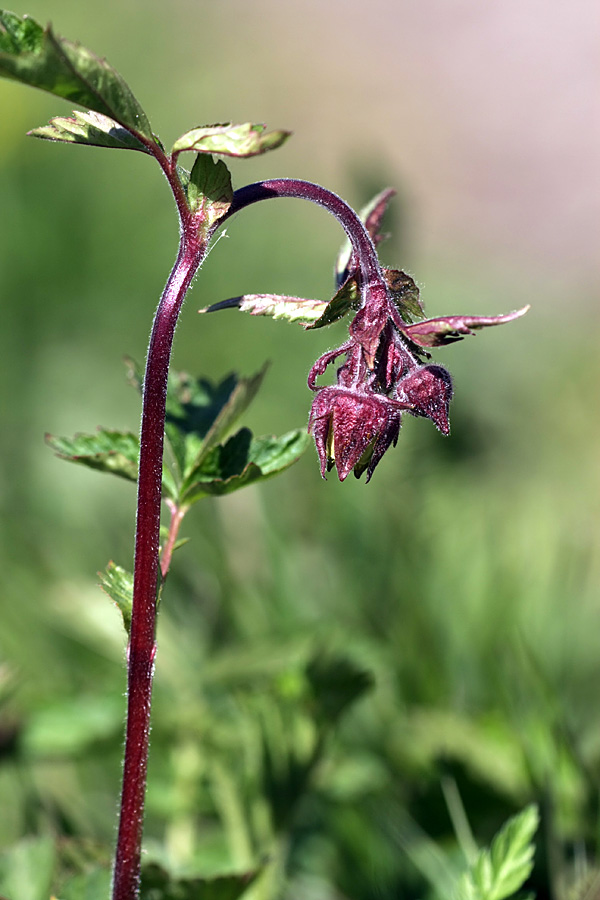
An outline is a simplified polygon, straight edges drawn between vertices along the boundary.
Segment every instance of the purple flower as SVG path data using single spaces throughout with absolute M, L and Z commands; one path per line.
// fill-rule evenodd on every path
M 352 469 L 357 478 L 367 469 L 367 483 L 386 450 L 397 442 L 401 424 L 401 413 L 408 408 L 406 404 L 377 393 L 350 387 L 333 386 L 319 389 L 311 408 L 308 429 L 313 434 L 320 463 L 322 477 L 335 465 L 340 481 L 344 481 Z

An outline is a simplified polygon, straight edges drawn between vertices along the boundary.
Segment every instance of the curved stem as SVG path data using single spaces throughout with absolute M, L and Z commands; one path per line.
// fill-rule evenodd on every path
M 340 223 L 346 232 L 358 259 L 361 275 L 363 296 L 377 294 L 383 299 L 387 297 L 387 287 L 374 245 L 363 223 L 351 207 L 337 195 L 320 185 L 298 179 L 271 179 L 248 185 L 234 192 L 233 202 L 226 215 L 217 223 L 217 227 L 239 210 L 258 201 L 278 197 L 293 197 L 310 201 L 327 209 Z
M 138 896 L 143 818 L 146 781 L 153 668 L 155 649 L 156 600 L 159 571 L 159 544 L 163 448 L 168 370 L 176 322 L 188 287 L 206 251 L 206 246 L 186 239 L 184 234 L 177 259 L 164 291 L 155 316 L 148 353 L 144 381 L 138 486 L 132 619 L 128 652 L 128 705 L 120 817 L 113 880 L 113 900 L 133 900 Z

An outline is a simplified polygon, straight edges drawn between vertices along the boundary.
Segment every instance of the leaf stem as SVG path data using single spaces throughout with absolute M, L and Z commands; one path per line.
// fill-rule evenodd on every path
M 134 900 L 139 892 L 141 847 L 149 738 L 150 711 L 155 650 L 156 601 L 159 572 L 159 548 L 162 471 L 167 378 L 175 327 L 184 297 L 195 273 L 206 252 L 206 247 L 184 231 L 178 256 L 157 309 L 151 335 L 144 378 L 137 508 L 132 619 L 128 653 L 128 704 L 120 817 L 113 877 L 113 900 Z
M 163 547 L 160 559 L 160 566 L 162 579 L 165 580 L 169 570 L 173 551 L 175 546 L 181 523 L 189 508 L 188 506 L 179 506 L 171 500 L 167 500 L 166 504 L 169 509 L 171 516 L 168 535 Z

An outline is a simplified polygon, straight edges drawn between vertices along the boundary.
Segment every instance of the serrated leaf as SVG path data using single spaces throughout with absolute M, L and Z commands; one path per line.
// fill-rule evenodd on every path
M 290 432 L 279 437 L 263 437 L 256 440 L 249 429 L 243 428 L 223 444 L 217 445 L 203 458 L 199 466 L 191 472 L 182 490 L 182 503 L 189 504 L 206 495 L 224 495 L 270 477 L 284 470 L 297 461 L 308 445 L 310 439 L 304 429 Z
M 358 215 L 376 247 L 383 240 L 385 236 L 381 234 L 381 227 L 383 216 L 390 200 L 397 192 L 393 189 L 385 189 L 377 195 L 359 211 Z M 338 254 L 335 267 L 336 286 L 342 285 L 353 271 L 353 250 L 350 241 L 346 239 Z
M 167 413 L 165 431 L 181 479 L 185 480 L 193 470 L 197 468 L 212 447 L 224 438 L 227 432 L 252 401 L 261 384 L 267 369 L 266 365 L 251 378 L 240 378 L 233 373 L 216 386 L 205 379 L 195 379 L 185 373 L 172 373 L 169 378 L 169 387 L 167 397 Z
M 193 151 L 198 153 L 224 155 L 235 157 L 252 157 L 278 147 L 290 136 L 290 132 L 284 131 L 266 131 L 266 126 L 261 124 L 244 123 L 238 125 L 226 124 L 198 127 L 191 130 L 180 137 L 173 146 L 172 153 L 174 157 L 185 151 Z
M 224 215 L 231 205 L 233 197 L 233 190 L 229 171 L 223 160 L 213 160 L 211 156 L 203 155 L 198 155 L 189 176 L 189 180 L 185 187 L 189 207 L 202 223 L 203 228 L 208 229 Z
M 539 814 L 536 806 L 532 805 L 506 823 L 493 840 L 490 849 L 483 849 L 471 867 L 460 879 L 457 892 L 459 900 L 504 900 L 519 890 L 529 876 L 533 868 L 534 845 L 532 840 L 539 823 Z
M 131 432 L 112 431 L 100 428 L 93 434 L 77 434 L 71 439 L 47 434 L 45 438 L 47 443 L 60 458 L 77 463 L 96 470 L 116 475 L 130 481 L 137 482 L 139 459 L 139 437 Z M 163 465 L 163 495 L 172 499 L 177 498 L 177 486 L 168 468 Z
M 310 323 L 319 319 L 329 304 L 325 301 L 293 297 L 287 295 L 265 294 L 248 294 L 218 302 L 197 312 L 204 313 L 219 311 L 230 308 L 236 308 L 243 312 L 248 312 L 252 315 L 259 316 L 269 316 L 275 319 L 285 319 L 290 322 Z
M 133 574 L 110 561 L 104 571 L 98 573 L 101 588 L 113 601 L 117 606 L 122 616 L 124 628 L 129 636 L 130 632 L 133 597 Z
M 140 900 L 207 900 L 238 900 L 257 877 L 260 870 L 218 876 L 211 878 L 179 878 L 175 879 L 161 866 L 155 863 L 150 863 L 142 867 L 140 894 Z
M 391 269 L 383 269 L 385 279 L 391 294 L 392 299 L 401 315 L 404 320 L 409 323 L 414 319 L 422 319 L 424 314 L 422 305 L 420 299 L 420 292 L 412 277 L 402 271 Z
M 24 838 L 17 844 L 0 853 L 0 884 L 2 892 L 9 898 L 16 900 L 46 900 L 50 894 L 52 880 L 57 860 L 57 854 L 53 840 L 48 837 Z
M 148 149 L 128 130 L 112 119 L 94 111 L 80 111 L 74 110 L 72 117 L 55 117 L 51 119 L 48 125 L 29 131 L 29 135 L 46 140 L 67 142 L 119 149 L 129 149 L 149 153 Z
M 354 277 L 349 277 L 342 285 L 328 304 L 319 318 L 311 324 L 306 326 L 307 330 L 323 327 L 341 319 L 349 310 L 357 307 L 360 299 L 360 292 L 358 283 Z
M 137 481 L 139 450 L 139 437 L 131 433 L 99 429 L 93 434 L 76 434 L 72 439 L 46 434 L 46 442 L 60 458 L 81 464 L 100 471 L 109 472 L 131 481 Z
M 6 11 L 0 11 L 0 75 L 44 90 L 108 117 L 132 132 L 154 142 L 151 126 L 146 115 L 121 75 L 103 59 L 98 57 L 79 44 L 68 41 L 55 34 L 50 25 L 45 29 L 29 16 L 21 17 Z
M 471 335 L 476 330 L 509 322 L 522 316 L 530 309 L 529 305 L 508 314 L 490 317 L 480 316 L 450 316 L 424 320 L 415 324 L 403 325 L 401 329 L 412 342 L 421 347 L 434 347 L 456 342 L 463 339 L 465 335 Z

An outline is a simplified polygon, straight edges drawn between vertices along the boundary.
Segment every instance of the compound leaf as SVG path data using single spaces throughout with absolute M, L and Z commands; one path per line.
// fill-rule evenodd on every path
M 0 13 L 0 75 L 44 90 L 108 117 L 136 135 L 155 141 L 148 118 L 123 78 L 105 59 L 101 59 L 84 47 L 56 35 L 50 25 L 44 28 L 29 16 L 20 17 L 3 9 Z

